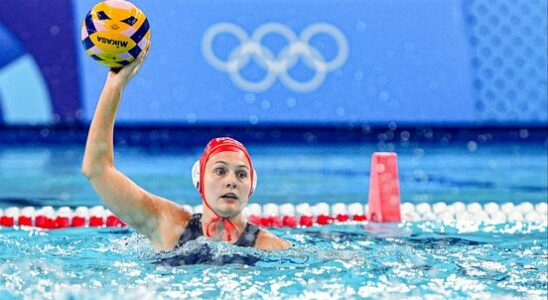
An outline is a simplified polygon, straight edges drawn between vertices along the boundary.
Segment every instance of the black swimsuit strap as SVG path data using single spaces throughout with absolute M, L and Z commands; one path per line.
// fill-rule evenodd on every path
M 243 247 L 254 247 L 259 233 L 260 232 L 260 228 L 259 227 L 255 225 L 250 223 L 246 223 L 246 225 L 244 229 L 240 235 L 238 239 L 234 244 L 235 245 Z
M 182 246 L 183 244 L 191 240 L 195 240 L 201 236 L 203 236 L 203 232 L 202 228 L 201 221 L 202 214 L 198 213 L 197 214 L 193 214 L 191 219 L 188 223 L 179 241 L 178 246 Z M 259 227 L 251 223 L 247 223 L 244 229 L 237 240 L 233 245 L 244 247 L 254 247 L 257 238 L 260 231 Z
M 191 240 L 194 240 L 198 238 L 203 235 L 201 223 L 201 218 L 202 214 L 193 214 L 191 219 L 188 223 L 183 233 L 180 238 L 178 245 L 179 246 L 180 246 L 187 242 Z

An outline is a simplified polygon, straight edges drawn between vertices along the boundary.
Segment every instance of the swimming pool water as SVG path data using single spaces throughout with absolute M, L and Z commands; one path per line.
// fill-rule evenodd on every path
M 548 168 L 547 145 L 538 143 L 522 144 L 508 143 L 470 146 L 466 143 L 441 146 L 435 144 L 399 146 L 395 149 L 398 154 L 402 199 L 406 202 L 460 201 L 465 202 L 542 202 L 548 199 Z M 375 144 L 350 144 L 333 146 L 321 145 L 311 146 L 289 145 L 249 145 L 259 177 L 258 187 L 251 201 L 262 204 L 269 203 L 366 202 L 369 182 L 370 160 L 372 152 L 385 149 Z M 102 204 L 100 200 L 80 171 L 84 147 L 77 146 L 35 147 L 15 147 L 0 147 L 0 199 L 0 208 L 17 204 L 67 206 Z M 190 173 L 191 166 L 202 151 L 201 147 L 154 150 L 139 148 L 118 147 L 115 158 L 117 167 L 139 184 L 152 192 L 181 203 L 195 205 L 200 203 L 199 196 L 192 187 Z
M 176 252 L 155 254 L 148 242 L 139 235 L 127 229 L 73 229 L 44 232 L 2 229 L 0 237 L 0 298 L 113 299 L 175 299 L 188 298 L 217 299 L 265 298 L 272 299 L 328 299 L 391 298 L 397 297 L 416 298 L 429 297 L 433 299 L 464 298 L 486 299 L 501 296 L 545 299 L 547 295 L 548 246 L 545 228 L 505 224 L 486 232 L 458 233 L 455 228 L 433 223 L 421 222 L 407 225 L 331 226 L 311 229 L 277 229 L 272 231 L 294 242 L 295 246 L 290 250 L 274 253 L 236 247 L 223 243 L 201 240 L 190 243 Z M 211 249 L 209 253 L 198 253 L 204 258 L 201 264 L 175 266 L 161 264 L 162 258 L 195 255 L 205 244 Z M 221 256 L 254 256 L 257 261 L 250 265 L 237 261 L 227 264 L 220 264 Z
M 479 231 L 462 230 L 462 226 L 432 222 L 416 222 L 397 225 L 333 225 L 303 229 L 272 229 L 274 233 L 292 241 L 295 247 L 286 251 L 271 253 L 241 248 L 208 240 L 199 240 L 171 253 L 154 253 L 148 241 L 130 229 L 73 229 L 46 231 L 0 228 L 0 299 L 25 298 L 96 299 L 249 298 L 291 299 L 429 298 L 433 299 L 514 297 L 546 299 L 548 284 L 548 241 L 546 226 L 516 223 L 482 227 Z M 529 201 L 535 203 L 547 201 L 547 153 L 545 144 L 511 144 L 473 145 L 467 144 L 397 146 L 403 202 L 516 202 Z M 257 192 L 251 201 L 257 203 L 367 202 L 370 154 L 380 146 L 351 144 L 333 146 L 261 145 L 249 146 L 260 177 Z M 51 147 L 0 147 L 0 208 L 12 206 L 90 206 L 102 204 L 79 171 L 83 149 L 77 146 Z M 201 148 L 155 150 L 119 147 L 116 157 L 118 167 L 138 183 L 152 192 L 184 204 L 197 205 L 200 199 L 190 184 L 190 168 Z M 199 255 L 201 264 L 177 265 L 178 258 Z

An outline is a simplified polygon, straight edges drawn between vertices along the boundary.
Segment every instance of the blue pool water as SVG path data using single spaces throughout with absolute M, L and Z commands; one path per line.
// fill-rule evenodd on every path
M 256 203 L 269 203 L 366 202 L 369 182 L 371 152 L 382 150 L 395 150 L 398 154 L 402 196 L 404 202 L 434 202 L 438 201 L 487 202 L 525 201 L 536 202 L 547 201 L 548 194 L 547 145 L 540 143 L 510 143 L 483 145 L 463 142 L 444 146 L 433 144 L 412 144 L 387 148 L 376 144 L 322 145 L 313 146 L 291 145 L 249 145 L 260 180 L 252 201 Z M 102 203 L 80 171 L 84 146 L 15 147 L 0 147 L 0 199 L 0 208 L 17 204 L 42 205 L 98 205 Z M 139 148 L 117 147 L 116 158 L 117 167 L 139 184 L 152 192 L 181 203 L 195 205 L 200 203 L 199 196 L 192 187 L 190 173 L 191 166 L 204 149 L 200 147 L 154 150 Z
M 331 226 L 323 228 L 282 230 L 272 230 L 297 244 L 293 249 L 274 254 L 202 240 L 190 243 L 176 253 L 155 254 L 149 244 L 140 236 L 128 230 L 71 229 L 46 232 L 3 230 L 0 236 L 0 299 L 23 297 L 75 299 L 196 298 L 270 298 L 274 299 L 311 298 L 349 299 L 366 297 L 433 296 L 440 298 L 491 298 L 495 296 L 546 298 L 548 255 L 545 229 L 522 228 L 516 233 L 502 233 L 511 226 L 501 226 L 496 232 L 459 234 L 437 224 L 416 223 L 394 228 L 389 226 L 370 228 L 358 226 Z M 201 264 L 177 266 L 167 266 L 160 264 L 161 258 L 191 254 L 205 243 L 211 248 L 209 261 Z M 259 259 L 253 266 L 237 262 L 220 266 L 215 260 L 224 255 L 254 256 Z
M 509 297 L 546 299 L 548 284 L 548 239 L 545 226 L 515 223 L 486 227 L 474 232 L 462 232 L 458 227 L 434 222 L 409 222 L 397 225 L 333 225 L 304 229 L 272 229 L 275 233 L 293 242 L 294 247 L 286 251 L 270 253 L 204 240 L 193 242 L 175 252 L 155 254 L 148 242 L 130 229 L 74 229 L 47 231 L 0 228 L 0 299 L 25 298 L 96 299 L 218 298 L 329 299 L 390 298 L 478 298 Z M 507 202 L 547 202 L 547 144 L 490 144 L 456 143 L 449 145 L 398 145 L 394 150 L 398 151 L 403 202 Z M 369 161 L 372 151 L 387 150 L 376 144 L 351 144 L 338 146 L 249 145 L 261 180 L 252 201 L 258 203 L 366 202 L 369 176 Z M 102 204 L 79 171 L 83 149 L 78 146 L 50 147 L 0 147 L 0 208 L 15 206 L 61 206 L 95 205 Z M 116 158 L 119 169 L 150 191 L 183 204 L 197 205 L 200 199 L 191 186 L 189 170 L 201 148 L 157 150 L 119 147 Z M 187 255 L 200 255 L 203 263 L 175 266 L 164 263 Z M 226 257 L 234 258 L 231 263 L 222 264 Z

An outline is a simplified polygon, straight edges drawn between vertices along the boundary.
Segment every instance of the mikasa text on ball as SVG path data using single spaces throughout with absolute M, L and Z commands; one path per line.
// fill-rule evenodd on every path
M 82 43 L 87 54 L 98 62 L 109 67 L 116 68 L 120 68 L 132 62 L 147 46 L 150 42 L 150 28 L 148 20 L 143 11 L 130 2 L 121 0 L 108 0 L 96 4 L 86 16 L 82 24 L 82 28 L 81 35 Z

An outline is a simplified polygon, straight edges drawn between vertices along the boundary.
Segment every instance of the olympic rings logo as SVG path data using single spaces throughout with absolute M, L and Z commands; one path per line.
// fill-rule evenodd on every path
M 346 62 L 348 55 L 348 44 L 345 36 L 339 29 L 332 25 L 325 23 L 314 23 L 305 28 L 298 37 L 291 29 L 279 23 L 267 23 L 260 26 L 252 33 L 251 37 L 240 27 L 231 23 L 218 23 L 207 29 L 202 40 L 202 51 L 205 58 L 214 68 L 227 73 L 235 85 L 246 91 L 253 92 L 261 92 L 267 90 L 275 83 L 277 78 L 289 89 L 298 92 L 309 92 L 315 90 L 324 82 L 327 73 L 340 67 Z M 321 52 L 309 44 L 310 40 L 318 34 L 325 34 L 333 38 L 336 43 L 338 50 L 337 55 L 327 62 Z M 227 34 L 232 35 L 240 42 L 230 53 L 227 60 L 222 60 L 213 51 L 213 40 L 220 34 Z M 264 37 L 270 34 L 277 34 L 285 38 L 289 42 L 277 55 L 261 43 Z M 266 75 L 260 81 L 251 81 L 243 77 L 240 71 L 250 63 L 252 58 L 260 67 L 266 71 Z M 300 81 L 292 78 L 289 72 L 298 62 L 300 57 L 306 66 L 315 72 L 310 80 Z

